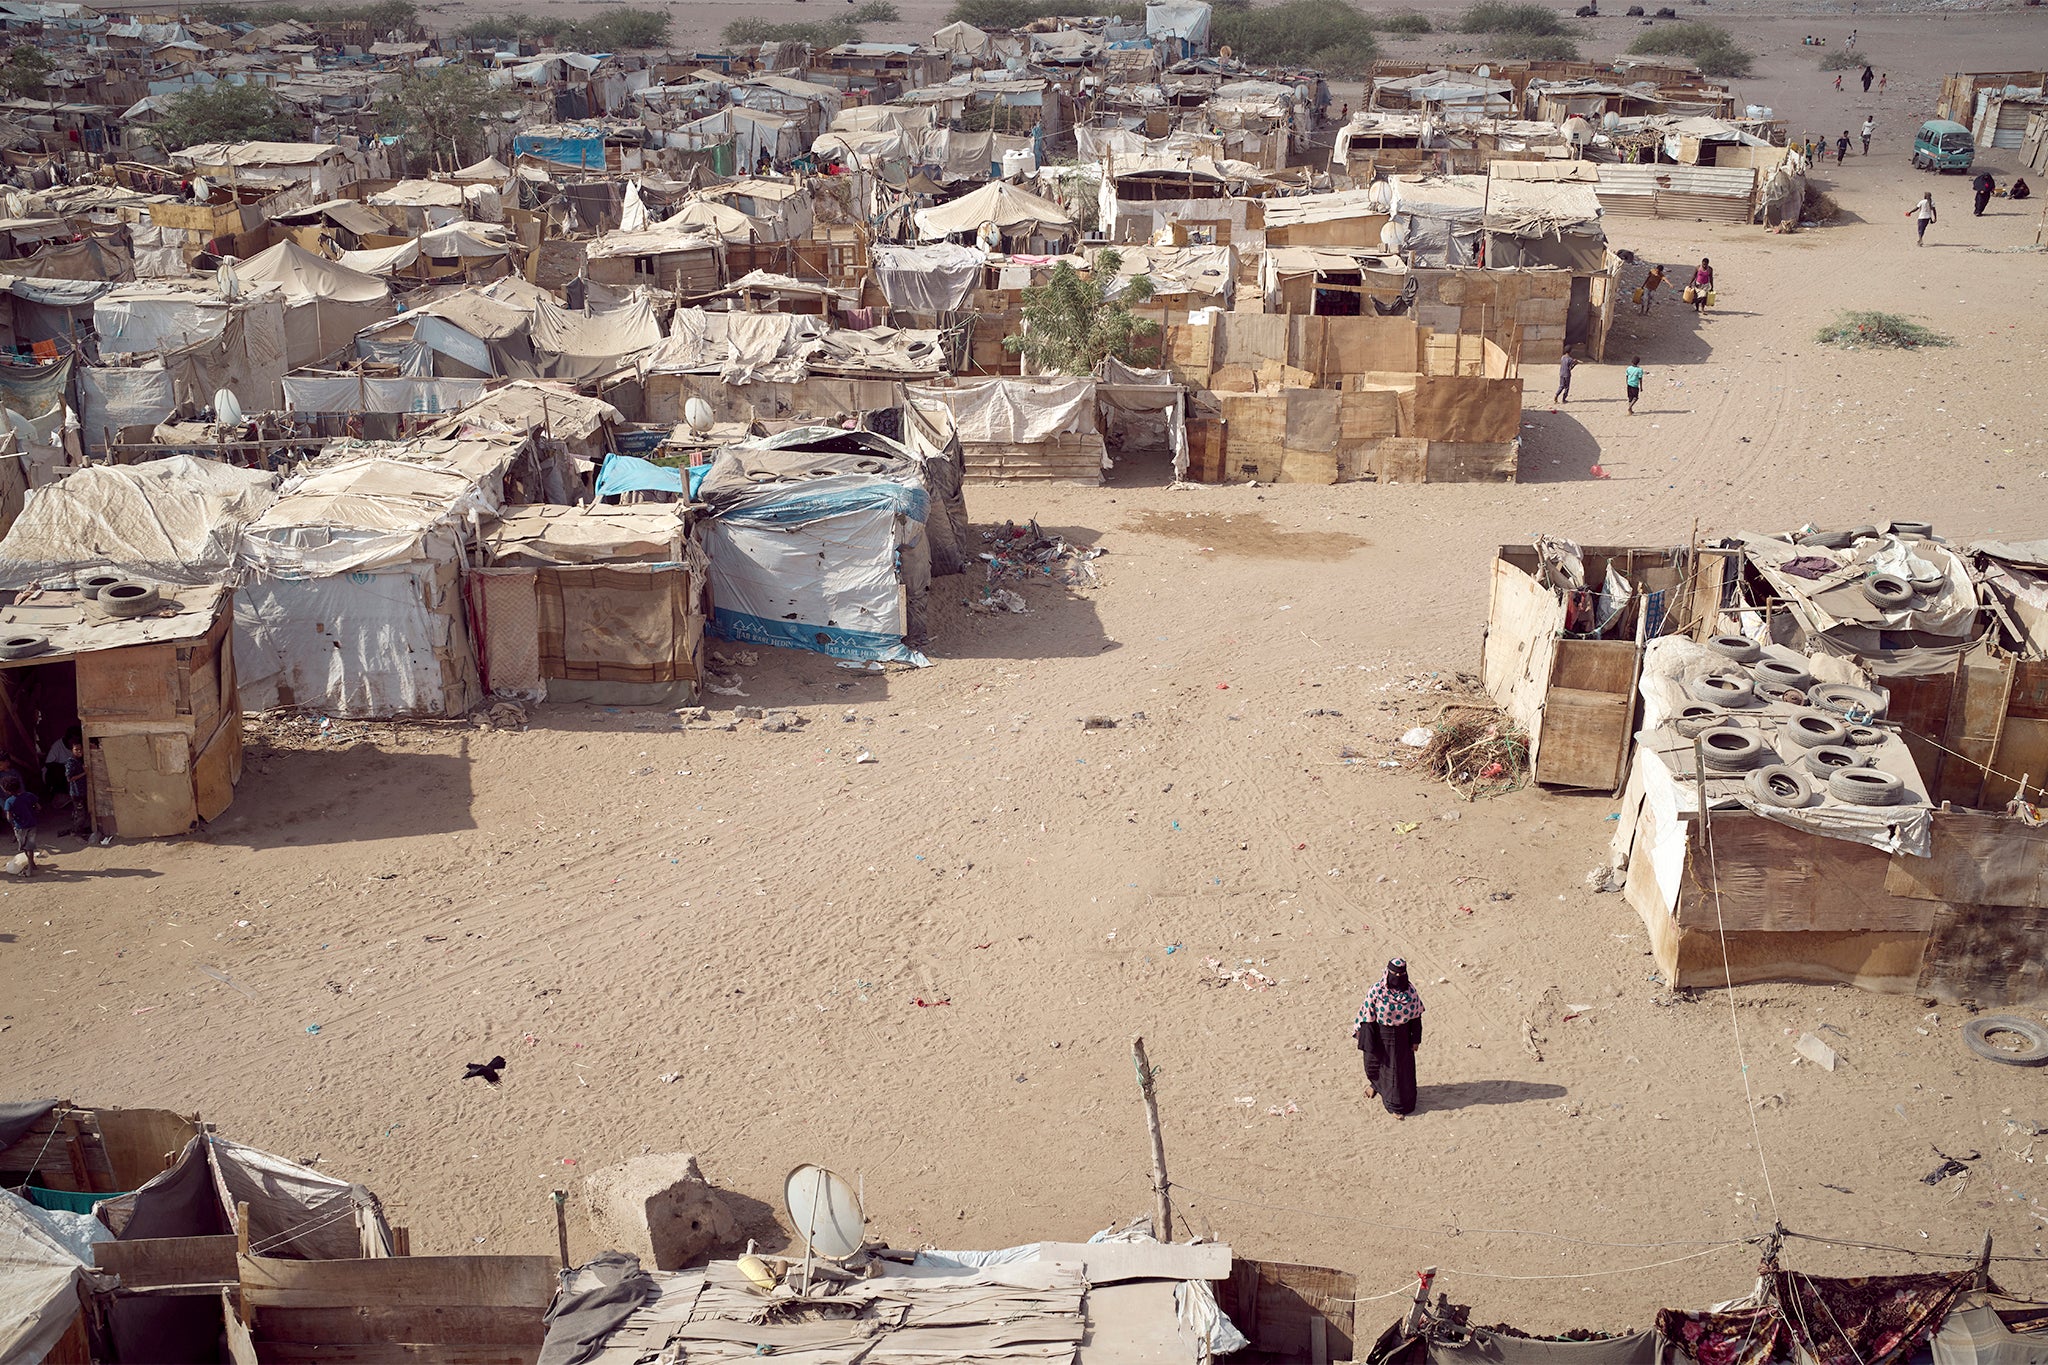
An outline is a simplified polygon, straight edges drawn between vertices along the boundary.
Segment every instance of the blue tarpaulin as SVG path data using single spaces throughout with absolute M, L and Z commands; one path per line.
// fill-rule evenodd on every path
M 661 466 L 635 456 L 614 453 L 606 461 L 600 471 L 596 484 L 596 496 L 604 497 L 642 491 L 667 492 L 684 496 L 686 474 L 688 496 L 694 496 L 710 465 L 694 466 L 684 469 Z
M 603 170 L 606 164 L 603 133 L 595 128 L 586 128 L 577 136 L 541 136 L 522 134 L 515 137 L 514 148 L 515 156 L 533 156 L 551 163 L 588 169 Z

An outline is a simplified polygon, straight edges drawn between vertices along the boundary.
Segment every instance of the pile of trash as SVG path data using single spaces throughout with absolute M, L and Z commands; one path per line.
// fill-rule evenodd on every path
M 1046 535 L 1033 519 L 1023 527 L 1008 521 L 1002 528 L 984 533 L 984 543 L 992 547 L 978 556 L 987 566 L 988 580 L 1049 581 L 1068 587 L 1083 588 L 1099 586 L 1101 580 L 1092 562 L 1106 552 L 1101 547 L 1072 544 L 1063 537 Z
M 1446 703 L 1429 727 L 1430 735 L 1419 756 L 1422 765 L 1468 799 L 1505 794 L 1527 785 L 1531 769 L 1528 736 L 1494 706 L 1471 703 Z

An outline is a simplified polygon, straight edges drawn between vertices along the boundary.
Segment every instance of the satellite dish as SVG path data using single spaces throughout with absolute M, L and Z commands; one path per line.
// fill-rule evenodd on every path
M 700 436 L 707 434 L 714 426 L 714 414 L 709 404 L 703 398 L 694 396 L 687 400 L 684 406 L 684 419 L 692 432 Z
M 1601 125 L 1604 130 L 1611 133 L 1618 129 L 1620 118 L 1617 112 L 1610 110 L 1602 115 Z
M 227 388 L 220 388 L 214 396 L 214 409 L 216 421 L 224 426 L 237 426 L 244 422 L 245 414 L 235 394 Z
M 1491 74 L 1489 65 L 1483 64 L 1476 69 L 1475 74 L 1477 78 L 1483 80 L 1490 79 Z
M 840 1176 L 821 1167 L 806 1164 L 793 1170 L 785 1179 L 785 1205 L 794 1228 L 804 1238 L 807 1251 L 831 1260 L 844 1259 L 858 1251 L 864 1243 L 865 1219 L 856 1190 Z

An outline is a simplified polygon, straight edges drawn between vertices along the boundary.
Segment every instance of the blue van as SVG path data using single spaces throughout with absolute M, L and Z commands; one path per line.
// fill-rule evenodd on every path
M 1975 149 L 1971 132 L 1961 124 L 1946 120 L 1933 119 L 1923 122 L 1916 136 L 1911 161 L 1915 168 L 1942 171 L 1965 171 L 1972 165 Z

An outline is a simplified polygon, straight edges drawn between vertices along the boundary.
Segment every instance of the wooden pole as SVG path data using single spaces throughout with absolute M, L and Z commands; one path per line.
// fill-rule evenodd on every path
M 1169 1188 L 1162 1133 L 1154 1085 L 1154 1073 L 1149 1064 L 1142 1036 L 1134 1036 L 1132 1044 L 1133 1060 L 1144 1104 L 1151 1151 L 1155 1200 L 1155 1234 L 1162 1243 L 1173 1241 Z
M 1420 1330 L 1426 1309 L 1428 1295 L 1438 1268 L 1431 1265 L 1418 1273 L 1418 1283 L 1409 1309 L 1402 1324 L 1402 1337 L 1411 1339 Z
M 250 1257 L 250 1207 L 247 1201 L 241 1201 L 236 1204 L 235 1217 L 235 1230 L 238 1258 Z M 246 1328 L 253 1323 L 253 1308 L 251 1298 L 245 1284 L 238 1284 L 239 1314 L 242 1325 Z M 244 1280 L 246 1272 L 238 1270 L 238 1281 Z
M 558 1249 L 560 1262 L 563 1269 L 569 1268 L 571 1264 L 566 1223 L 566 1191 L 557 1189 L 552 1192 L 552 1201 L 555 1209 L 558 1238 Z
M 1993 1241 L 1991 1232 L 1987 1229 L 1984 1233 L 1972 1288 L 1980 1291 L 1985 1290 L 1990 1284 L 1989 1274 Z

